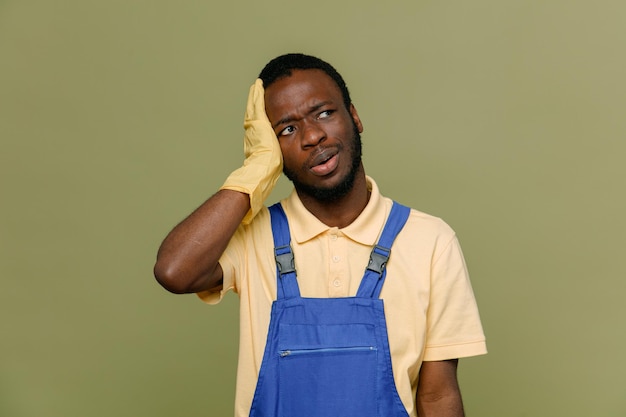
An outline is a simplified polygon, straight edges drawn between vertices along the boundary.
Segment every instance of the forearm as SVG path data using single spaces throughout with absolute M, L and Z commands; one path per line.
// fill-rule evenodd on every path
M 420 371 L 420 377 L 417 391 L 416 404 L 419 417 L 464 417 L 463 404 L 456 373 L 457 373 L 458 359 L 441 361 L 423 362 Z
M 434 398 L 434 397 L 429 398 L 418 395 L 417 400 L 418 417 L 463 417 L 465 416 L 463 408 L 462 399 L 459 391 L 457 389 L 457 392 L 441 397 Z
M 219 286 L 222 276 L 218 262 L 228 243 L 250 207 L 250 200 L 248 195 L 236 191 L 222 190 L 210 198 L 171 231 L 164 240 L 159 249 L 154 270 L 155 277 L 160 284 L 169 291 L 176 293 L 188 293 L 212 289 Z
M 222 271 L 218 261 L 241 222 L 248 224 L 262 207 L 282 171 L 282 156 L 276 135 L 265 112 L 264 91 L 261 80 L 257 79 L 250 89 L 244 122 L 244 154 L 246 158 L 242 166 L 230 174 L 218 193 L 210 198 L 170 232 L 163 242 L 158 252 L 154 273 L 159 283 L 168 290 L 175 293 L 184 293 L 217 290 L 221 285 Z

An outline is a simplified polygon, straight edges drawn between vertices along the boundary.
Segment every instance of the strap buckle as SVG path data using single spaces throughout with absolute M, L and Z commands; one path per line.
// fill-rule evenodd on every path
M 277 247 L 275 249 L 275 258 L 278 269 L 281 275 L 286 274 L 291 272 L 295 272 L 295 262 L 293 253 L 289 245 Z
M 382 275 L 390 256 L 390 249 L 380 246 L 376 245 L 371 252 L 369 261 L 368 265 L 366 269 L 370 270 L 379 274 Z

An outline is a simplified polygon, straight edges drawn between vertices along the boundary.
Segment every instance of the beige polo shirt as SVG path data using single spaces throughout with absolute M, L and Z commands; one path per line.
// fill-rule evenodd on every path
M 387 267 L 387 277 L 381 293 L 385 308 L 394 377 L 399 394 L 410 416 L 416 416 L 415 399 L 419 371 L 422 361 L 443 360 L 485 354 L 486 345 L 477 307 L 460 247 L 453 230 L 440 219 L 412 209 L 409 219 L 395 241 Z M 377 242 L 393 202 L 381 195 L 375 182 L 368 177 L 371 196 L 366 208 L 352 224 L 342 229 L 326 226 L 305 209 L 295 192 L 282 202 L 290 227 L 299 287 L 303 297 L 344 297 L 356 294 L 373 246 Z M 235 410 L 235 417 L 248 417 L 263 356 L 269 324 L 271 306 L 276 297 L 276 272 L 269 212 L 265 207 L 249 225 L 239 227 L 220 260 L 224 275 L 224 286 L 220 293 L 203 292 L 198 294 L 202 300 L 210 304 L 216 303 L 231 289 L 240 296 L 240 341 Z

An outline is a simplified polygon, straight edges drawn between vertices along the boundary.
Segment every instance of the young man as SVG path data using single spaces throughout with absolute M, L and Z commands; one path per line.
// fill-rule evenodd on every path
M 159 250 L 155 271 L 156 280 L 173 293 L 196 292 L 206 303 L 216 303 L 230 289 L 240 296 L 240 343 L 235 416 L 298 416 L 353 416 L 464 416 L 456 372 L 458 358 L 487 353 L 484 335 L 459 244 L 453 232 L 442 220 L 399 205 L 381 195 L 374 180 L 366 176 L 361 159 L 361 137 L 363 126 L 342 77 L 328 63 L 307 55 L 287 54 L 269 62 L 251 88 L 244 124 L 244 165 L 229 176 L 220 190 L 169 233 Z M 270 211 L 263 204 L 282 171 L 293 182 L 294 192 Z

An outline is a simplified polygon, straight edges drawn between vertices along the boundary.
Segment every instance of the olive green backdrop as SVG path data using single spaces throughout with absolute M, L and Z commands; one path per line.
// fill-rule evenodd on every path
M 248 88 L 266 61 L 284 52 L 301 51 L 327 59 L 344 74 L 365 126 L 364 147 L 366 168 L 387 195 L 447 220 L 458 233 L 466 255 L 488 339 L 489 355 L 460 361 L 460 377 L 468 416 L 626 416 L 625 248 L 626 62 L 626 3 L 619 1 L 348 1 L 324 0 L 313 2 L 270 0 L 263 2 L 88 0 L 28 1 L 0 0 L 0 413 L 2 417 L 231 416 L 237 349 L 237 296 L 231 295 L 218 307 L 205 306 L 193 296 L 174 296 L 159 288 L 150 273 L 158 245 L 170 228 L 215 191 L 229 172 L 241 164 L 242 117 Z M 283 179 L 272 200 L 287 193 L 290 185 Z

